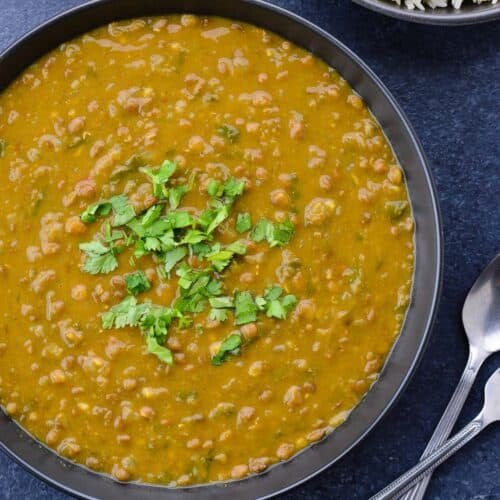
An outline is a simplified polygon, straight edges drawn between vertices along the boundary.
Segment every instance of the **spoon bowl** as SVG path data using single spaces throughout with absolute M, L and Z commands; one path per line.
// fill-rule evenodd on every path
M 486 384 L 484 394 L 485 399 L 483 407 L 480 414 L 478 415 L 477 419 L 482 419 L 485 426 L 500 420 L 500 367 L 491 375 Z
M 464 304 L 462 315 L 463 324 L 471 346 L 489 354 L 500 350 L 500 254 L 498 254 L 484 270 L 474 284 L 469 293 Z

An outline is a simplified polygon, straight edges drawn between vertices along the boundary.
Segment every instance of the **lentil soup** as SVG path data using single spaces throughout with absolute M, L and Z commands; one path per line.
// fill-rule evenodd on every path
M 3 286 L 0 314 L 0 402 L 4 411 L 36 437 L 63 456 L 122 481 L 135 480 L 177 486 L 242 478 L 262 471 L 324 437 L 341 424 L 373 384 L 404 322 L 411 291 L 414 255 L 413 220 L 403 173 L 377 122 L 346 82 L 322 61 L 276 35 L 253 26 L 224 19 L 182 15 L 112 23 L 61 46 L 30 67 L 0 95 L 0 274 Z

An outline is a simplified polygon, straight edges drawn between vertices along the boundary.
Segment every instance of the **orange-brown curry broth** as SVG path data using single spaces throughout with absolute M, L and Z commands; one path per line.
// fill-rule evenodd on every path
M 322 62 L 275 35 L 258 28 L 220 18 L 169 17 L 113 24 L 69 42 L 34 64 L 0 96 L 0 138 L 7 144 L 0 162 L 0 274 L 2 282 L 0 328 L 0 403 L 30 432 L 68 457 L 118 478 L 181 484 L 238 478 L 286 458 L 339 425 L 371 386 L 402 324 L 410 291 L 413 261 L 413 222 L 408 208 L 398 220 L 391 220 L 383 207 L 388 200 L 408 200 L 399 166 L 377 123 L 346 82 Z M 171 328 L 170 337 L 177 340 L 175 366 L 169 367 L 148 353 L 139 329 L 102 330 L 99 314 L 124 297 L 109 281 L 130 271 L 129 250 L 119 257 L 120 266 L 110 275 L 91 276 L 80 271 L 82 256 L 77 244 L 92 239 L 102 222 L 89 225 L 81 236 L 69 233 L 77 215 L 92 202 L 128 190 L 129 197 L 149 179 L 136 168 L 111 183 L 110 174 L 135 155 L 144 163 L 158 166 L 166 157 L 180 161 L 176 180 L 197 170 L 196 188 L 184 198 L 182 206 L 205 206 L 207 178 L 230 174 L 248 179 L 247 188 L 232 212 L 250 211 L 254 225 L 262 215 L 272 220 L 289 214 L 295 219 L 296 235 L 282 250 L 260 242 L 225 272 L 225 287 L 261 293 L 267 285 L 278 282 L 302 301 L 286 321 L 258 318 L 258 337 L 243 347 L 242 354 L 217 367 L 210 364 L 210 344 L 234 331 L 232 316 L 224 325 L 207 328 L 205 313 L 194 319 L 204 330 Z M 176 280 L 162 285 L 157 275 L 152 290 L 138 298 L 169 306 L 175 294 Z M 305 208 L 316 197 L 331 203 L 313 222 L 305 226 Z M 240 129 L 240 138 L 232 145 L 217 134 L 217 128 L 226 122 Z M 222 241 L 235 241 L 234 216 L 216 233 Z M 271 191 L 285 189 L 291 202 L 282 208 L 273 205 Z M 283 254 L 300 262 L 283 277 Z M 137 260 L 137 268 L 155 268 L 150 256 Z M 95 180 L 95 192 L 80 181 Z

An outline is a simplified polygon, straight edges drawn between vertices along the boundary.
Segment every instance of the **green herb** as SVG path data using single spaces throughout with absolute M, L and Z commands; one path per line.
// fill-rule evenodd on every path
M 211 276 L 211 269 L 206 269 L 198 270 L 191 268 L 185 262 L 177 267 L 176 273 L 179 277 L 180 296 L 174 306 L 183 313 L 188 312 L 194 313 L 203 311 L 207 298 L 214 296 L 220 295 L 222 284 Z
M 237 217 L 236 225 L 236 229 L 239 234 L 243 233 L 250 230 L 252 225 L 251 218 L 250 214 L 247 212 L 245 213 L 239 213 Z
M 80 215 L 81 221 L 88 224 L 95 222 L 100 217 L 108 216 L 113 209 L 114 215 L 110 224 L 115 227 L 127 224 L 130 221 L 135 217 L 135 212 L 133 207 L 125 195 L 117 195 L 108 200 L 103 200 L 92 204 Z
M 236 179 L 235 177 L 230 177 L 224 184 L 224 195 L 230 198 L 234 198 L 243 194 L 245 187 L 245 181 L 240 179 Z
M 201 213 L 198 219 L 198 223 L 206 232 L 208 234 L 212 233 L 229 215 L 229 211 L 228 206 L 219 202 L 220 203 L 214 204 L 213 208 L 205 210 Z
M 241 336 L 239 332 L 235 332 L 230 335 L 222 342 L 216 355 L 212 357 L 211 361 L 213 365 L 221 365 L 223 362 L 227 361 L 229 356 L 234 356 L 240 354 L 240 349 L 242 344 L 242 340 Z
M 168 190 L 165 185 L 166 183 L 176 170 L 177 166 L 177 163 L 166 159 L 158 169 L 154 170 L 149 167 L 144 167 L 139 169 L 144 173 L 149 176 L 153 184 L 153 192 L 155 196 L 159 199 L 166 199 L 168 195 Z
M 163 205 L 154 205 L 148 209 L 144 215 L 141 220 L 141 224 L 143 228 L 150 226 L 159 219 L 163 209 Z M 165 223 L 165 230 L 168 227 Z
M 232 308 L 234 307 L 234 303 L 232 298 L 228 296 L 223 296 L 219 297 L 213 297 L 209 299 L 209 302 L 212 308 Z
M 83 271 L 91 274 L 108 273 L 112 271 L 118 267 L 118 262 L 111 248 L 104 245 L 95 239 L 93 242 L 79 244 L 79 248 L 87 255 L 83 267 Z
M 240 134 L 240 132 L 237 128 L 233 126 L 228 124 L 225 124 L 217 128 L 217 133 L 221 136 L 225 138 L 232 144 L 236 142 L 239 138 Z
M 92 223 L 96 221 L 98 217 L 103 217 L 109 215 L 112 209 L 111 203 L 108 201 L 102 201 L 91 204 L 80 216 L 80 219 L 87 224 Z
M 215 197 L 221 196 L 223 192 L 223 187 L 220 182 L 214 179 L 210 179 L 210 180 L 207 186 L 207 191 L 210 196 Z
M 211 252 L 204 257 L 209 260 L 216 271 L 220 272 L 229 265 L 235 254 L 242 255 L 246 254 L 246 245 L 242 241 L 238 241 L 229 245 L 222 250 L 220 244 L 213 245 Z
M 221 322 L 221 323 L 225 322 L 228 318 L 229 314 L 228 315 L 228 310 L 223 308 L 212 308 L 210 311 L 209 315 L 209 319 L 213 321 Z
M 157 340 L 155 336 L 147 336 L 147 344 L 148 352 L 155 355 L 162 361 L 170 365 L 173 365 L 173 358 L 172 354 L 170 350 L 164 346 L 160 345 Z
M 135 217 L 135 211 L 133 205 L 131 205 L 128 199 L 125 195 L 119 195 L 113 197 L 109 200 L 113 209 L 114 213 L 114 217 L 112 218 L 111 225 L 114 227 L 125 225 Z
M 137 295 L 144 292 L 151 290 L 151 285 L 146 276 L 144 271 L 140 270 L 129 274 L 125 278 L 126 286 L 129 293 L 133 295 Z
M 187 185 L 182 185 L 174 187 L 169 189 L 169 204 L 172 209 L 176 209 L 179 205 L 182 198 L 191 188 Z
M 175 266 L 179 262 L 187 255 L 187 249 L 184 247 L 178 247 L 166 253 L 164 257 L 165 259 L 165 265 L 164 270 L 165 268 L 166 273 L 171 273 L 170 272 Z
M 400 218 L 404 213 L 408 206 L 408 202 L 404 200 L 400 200 L 396 201 L 390 201 L 385 203 L 384 208 L 386 212 L 392 220 L 396 220 Z
M 273 223 L 266 219 L 261 219 L 254 228 L 250 236 L 253 241 L 259 242 L 265 240 L 268 242 L 271 247 L 282 246 L 289 243 L 294 233 L 294 227 L 291 221 L 287 220 L 283 222 Z
M 191 229 L 186 232 L 186 233 L 184 237 L 181 241 L 181 243 L 188 244 L 196 244 L 201 242 L 207 239 L 207 234 L 205 232 L 195 229 Z
M 228 316 L 228 310 L 234 308 L 234 302 L 232 297 L 226 296 L 219 297 L 212 297 L 208 300 L 212 309 L 209 314 L 209 318 L 214 321 L 223 322 L 227 320 Z
M 249 323 L 256 321 L 257 317 L 257 307 L 250 292 L 246 291 L 242 292 L 236 292 L 234 301 L 235 307 L 235 325 L 241 325 Z
M 261 310 L 265 310 L 267 316 L 285 320 L 288 315 L 295 307 L 298 301 L 294 295 L 290 294 L 283 296 L 283 290 L 280 286 L 274 285 L 266 289 L 263 297 L 257 297 L 256 301 L 257 307 Z
M 209 319 L 225 322 L 232 310 L 236 326 L 256 321 L 260 310 L 269 317 L 284 319 L 296 305 L 297 299 L 292 295 L 284 295 L 281 286 L 268 287 L 262 296 L 254 298 L 249 291 L 235 292 L 233 297 L 223 294 L 223 286 L 218 277 L 237 255 L 245 255 L 247 248 L 244 241 L 237 241 L 224 246 L 214 240 L 214 231 L 230 216 L 233 203 L 245 190 L 245 180 L 230 177 L 223 183 L 213 179 L 208 182 L 207 191 L 211 198 L 206 208 L 198 215 L 192 215 L 185 210 L 178 209 L 184 195 L 192 188 L 193 175 L 187 185 L 167 186 L 176 169 L 176 162 L 165 161 L 158 169 L 147 167 L 141 169 L 151 179 L 155 196 L 159 201 L 142 213 L 137 214 L 126 195 L 119 195 L 90 205 L 81 215 L 82 222 L 91 223 L 102 217 L 112 216 L 105 223 L 101 234 L 93 241 L 81 244 L 80 249 L 87 255 L 82 269 L 90 274 L 109 273 L 118 266 L 117 255 L 132 244 L 134 253 L 128 260 L 135 266 L 135 259 L 147 255 L 152 255 L 159 279 L 166 281 L 174 268 L 178 279 L 177 298 L 169 308 L 148 302 L 138 303 L 135 296 L 151 289 L 151 284 L 142 270 L 126 274 L 125 280 L 129 296 L 101 315 L 103 328 L 138 327 L 146 339 L 148 351 L 166 363 L 173 364 L 172 352 L 164 346 L 169 328 L 175 319 L 179 328 L 186 328 L 194 322 L 191 314 L 201 312 L 210 304 Z M 270 246 L 280 246 L 290 241 L 295 227 L 290 221 L 274 223 L 262 218 L 251 232 L 251 237 L 256 241 L 266 240 Z M 237 331 L 225 339 L 213 360 L 213 364 L 220 364 L 230 356 L 238 353 L 242 342 L 241 335 Z M 250 214 L 246 212 L 237 214 L 236 228 L 239 233 L 250 231 L 252 224 Z M 199 269 L 192 268 L 184 259 L 189 255 L 204 261 Z

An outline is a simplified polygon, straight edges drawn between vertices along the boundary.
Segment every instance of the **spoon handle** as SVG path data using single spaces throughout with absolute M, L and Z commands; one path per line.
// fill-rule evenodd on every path
M 469 393 L 479 370 L 486 357 L 484 353 L 471 346 L 468 361 L 460 380 L 454 392 L 421 457 L 421 460 L 428 456 L 442 444 L 449 436 L 463 407 Z M 430 472 L 404 496 L 402 500 L 422 500 L 424 496 L 432 475 Z
M 412 468 L 371 498 L 370 500 L 388 500 L 396 498 L 417 482 L 426 474 L 441 464 L 479 433 L 483 429 L 484 425 L 480 419 L 474 419 L 459 432 L 444 444 Z

